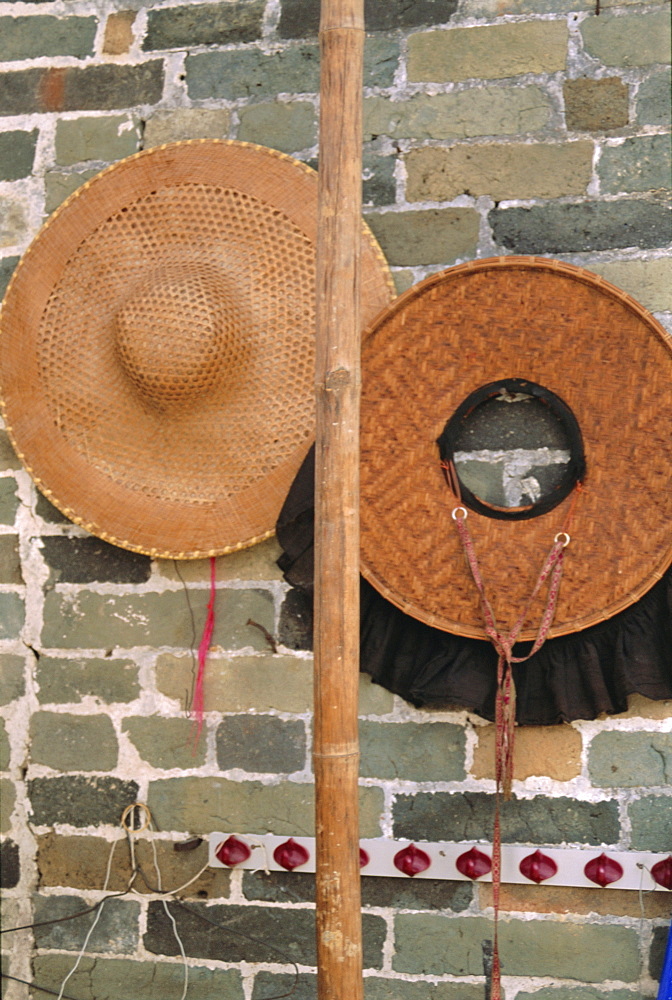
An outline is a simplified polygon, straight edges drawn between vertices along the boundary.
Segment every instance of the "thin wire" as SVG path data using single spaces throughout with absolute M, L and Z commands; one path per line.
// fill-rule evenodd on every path
M 188 695 L 188 703 L 186 707 L 188 711 L 192 710 L 196 681 L 197 670 L 195 653 L 196 641 L 196 623 L 188 587 L 179 567 L 179 561 L 174 558 L 173 563 L 177 574 L 183 587 L 187 605 L 191 621 L 192 633 L 192 638 L 189 651 L 190 651 L 192 670 L 192 680 L 191 689 Z

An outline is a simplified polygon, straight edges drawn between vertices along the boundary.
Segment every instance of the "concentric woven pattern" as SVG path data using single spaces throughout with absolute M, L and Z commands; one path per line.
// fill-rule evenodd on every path
M 672 560 L 672 440 L 669 433 L 672 351 L 666 332 L 637 302 L 600 278 L 570 265 L 541 259 L 511 257 L 473 262 L 433 276 L 401 297 L 380 317 L 364 341 L 363 362 L 361 516 L 363 573 L 382 594 L 406 612 L 435 627 L 466 636 L 484 637 L 478 596 L 450 514 L 457 503 L 445 484 L 435 441 L 456 408 L 474 389 L 500 378 L 524 378 L 545 386 L 566 402 L 578 420 L 584 440 L 587 469 L 585 488 L 576 501 L 559 600 L 551 635 L 562 635 L 606 619 L 638 599 L 661 575 Z M 511 629 L 525 605 L 556 533 L 566 527 L 570 498 L 548 513 L 526 521 L 502 521 L 469 512 L 469 523 L 488 596 L 501 627 Z M 532 607 L 522 638 L 533 638 L 543 614 L 544 593 Z
M 44 492 L 68 515 L 94 533 L 129 548 L 164 556 L 196 557 L 245 546 L 271 534 L 277 514 L 314 432 L 314 320 L 317 175 L 284 155 L 244 144 L 207 141 L 172 145 L 130 158 L 102 174 L 67 202 L 36 239 L 10 287 L 3 310 L 1 378 L 6 418 L 17 449 Z M 381 253 L 367 229 L 362 244 L 365 321 L 369 321 L 392 297 L 388 273 Z

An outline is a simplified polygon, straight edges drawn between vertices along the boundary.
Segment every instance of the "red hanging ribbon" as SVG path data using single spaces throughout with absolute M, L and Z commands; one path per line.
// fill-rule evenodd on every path
M 210 557 L 210 593 L 203 633 L 198 649 L 198 669 L 192 706 L 192 712 L 196 722 L 196 731 L 194 743 L 196 747 L 201 734 L 204 718 L 204 682 L 206 661 L 214 629 L 215 621 L 216 571 L 216 562 L 215 557 Z

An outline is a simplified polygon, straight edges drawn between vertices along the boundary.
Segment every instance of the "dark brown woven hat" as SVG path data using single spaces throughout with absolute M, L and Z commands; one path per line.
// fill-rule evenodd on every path
M 669 426 L 672 366 L 672 343 L 660 324 L 629 296 L 597 276 L 571 265 L 544 259 L 511 257 L 470 262 L 429 278 L 397 299 L 375 322 L 364 341 L 361 449 L 362 573 L 396 607 L 431 626 L 463 636 L 485 637 L 479 598 L 450 514 L 458 503 L 448 486 L 437 443 L 454 459 L 450 436 L 485 402 L 536 399 L 566 424 L 571 458 L 562 481 L 542 503 L 516 501 L 511 508 L 480 501 L 466 485 L 462 497 L 487 594 L 500 626 L 511 628 L 525 606 L 557 532 L 568 531 L 571 537 L 553 627 L 549 635 L 559 636 L 607 619 L 639 599 L 662 575 L 672 560 L 672 439 Z M 532 605 L 522 639 L 533 639 L 544 610 L 543 594 Z M 461 480 L 459 461 L 452 463 Z
M 16 450 L 41 490 L 62 512 L 94 534 L 123 547 L 160 557 L 197 558 L 246 547 L 272 533 L 280 507 L 313 436 L 315 249 L 317 217 L 317 175 L 305 165 L 275 151 L 244 143 L 205 140 L 173 144 L 140 153 L 111 167 L 79 189 L 50 219 L 24 256 L 8 289 L 1 316 L 0 385 L 5 419 Z M 362 320 L 367 323 L 391 300 L 393 290 L 385 260 L 368 229 L 362 227 Z

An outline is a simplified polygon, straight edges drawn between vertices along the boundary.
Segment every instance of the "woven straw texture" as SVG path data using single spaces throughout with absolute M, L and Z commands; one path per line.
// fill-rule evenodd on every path
M 559 599 L 551 635 L 563 635 L 608 618 L 641 597 L 663 573 L 672 560 L 672 439 L 669 432 L 672 345 L 661 325 L 634 300 L 599 277 L 571 265 L 542 259 L 509 257 L 472 262 L 433 276 L 403 295 L 376 321 L 363 344 L 361 516 L 362 522 L 362 572 L 378 591 L 407 613 L 435 627 L 464 636 L 485 637 L 477 593 L 450 514 L 457 503 L 447 488 L 435 443 L 449 417 L 473 390 L 501 378 L 524 378 L 550 389 L 571 407 L 583 434 L 587 469 L 585 488 L 576 498 Z M 469 512 L 469 524 L 488 597 L 501 628 L 510 629 L 524 608 L 556 533 L 565 527 L 570 498 L 550 512 L 526 521 L 504 521 Z M 544 592 L 531 607 L 522 639 L 533 638 L 543 614 Z
M 52 218 L 27 252 L 8 291 L 2 312 L 0 378 L 5 416 L 15 447 L 42 491 L 69 517 L 95 534 L 124 547 L 161 557 L 196 558 L 242 548 L 271 534 L 283 500 L 314 434 L 314 322 L 317 174 L 281 153 L 246 144 L 208 140 L 173 144 L 123 160 L 80 189 Z M 368 228 L 362 241 L 364 324 L 391 300 L 389 270 Z

